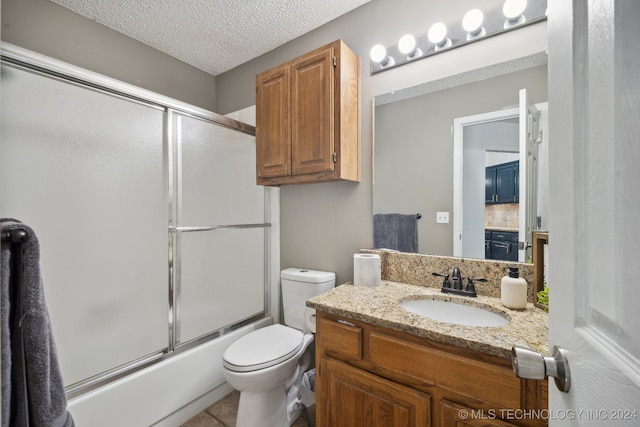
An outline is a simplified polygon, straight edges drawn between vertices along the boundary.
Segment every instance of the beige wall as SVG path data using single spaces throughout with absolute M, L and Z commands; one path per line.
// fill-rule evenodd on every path
M 7 42 L 65 62 L 153 91 L 211 111 L 215 111 L 216 98 L 214 77 L 187 64 L 164 54 L 159 51 L 96 23 L 47 0 L 2 0 L 1 11 L 2 31 L 0 35 L 3 42 Z
M 378 43 L 391 46 L 407 31 L 419 36 L 426 33 L 430 22 L 460 19 L 468 9 L 475 7 L 486 8 L 490 5 L 501 7 L 502 0 L 470 0 L 450 2 L 415 0 L 373 0 L 359 8 L 258 58 L 217 77 L 217 112 L 224 114 L 255 103 L 255 74 L 341 37 L 361 58 L 361 96 L 362 180 L 359 184 L 343 182 L 281 187 L 281 268 L 300 267 L 336 271 L 338 284 L 353 279 L 353 254 L 361 248 L 372 248 L 372 178 L 373 115 L 372 98 L 377 95 L 535 53 L 546 51 L 546 23 L 535 24 L 504 35 L 495 37 L 374 75 L 370 75 L 368 53 L 372 45 Z

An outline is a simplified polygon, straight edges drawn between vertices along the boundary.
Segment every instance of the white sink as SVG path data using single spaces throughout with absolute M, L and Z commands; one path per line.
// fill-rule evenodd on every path
M 406 310 L 415 314 L 437 321 L 468 326 L 474 326 L 491 327 L 502 326 L 510 322 L 508 319 L 492 311 L 476 306 L 459 304 L 454 302 L 429 299 L 415 299 L 401 302 L 400 306 Z

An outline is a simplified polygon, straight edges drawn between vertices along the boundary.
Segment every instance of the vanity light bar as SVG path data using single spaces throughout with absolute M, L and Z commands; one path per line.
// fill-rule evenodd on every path
M 440 22 L 432 24 L 427 34 L 415 38 L 408 34 L 403 36 L 398 44 L 387 48 L 380 44 L 374 46 L 371 50 L 371 75 L 411 62 L 497 35 L 542 21 L 546 20 L 547 0 L 506 0 L 503 6 L 498 9 L 485 12 L 475 9 L 471 10 L 458 22 L 446 24 Z

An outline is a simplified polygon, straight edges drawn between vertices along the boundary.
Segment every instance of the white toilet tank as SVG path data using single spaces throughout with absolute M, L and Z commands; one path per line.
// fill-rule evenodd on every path
M 335 273 L 329 272 L 296 268 L 289 268 L 281 271 L 281 285 L 283 301 L 284 323 L 289 326 L 299 330 L 303 330 L 306 301 L 311 298 L 335 287 Z

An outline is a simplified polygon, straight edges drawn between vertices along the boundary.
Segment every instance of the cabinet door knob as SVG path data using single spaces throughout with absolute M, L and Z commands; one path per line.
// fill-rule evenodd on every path
M 530 379 L 545 379 L 547 376 L 554 377 L 555 383 L 559 390 L 566 393 L 570 390 L 570 373 L 568 361 L 568 356 L 569 352 L 557 346 L 553 346 L 552 357 L 546 357 L 536 351 L 519 346 L 512 346 L 511 356 L 513 371 L 519 378 Z

